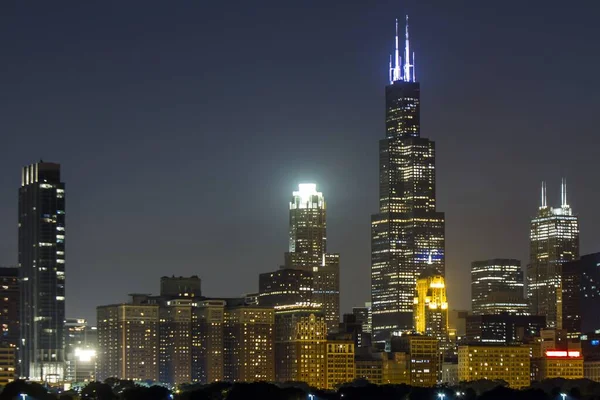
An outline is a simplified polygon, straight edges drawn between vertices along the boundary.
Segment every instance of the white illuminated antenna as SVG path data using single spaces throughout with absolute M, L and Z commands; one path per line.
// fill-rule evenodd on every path
M 415 57 L 415 53 L 413 50 L 412 57 L 412 74 L 413 82 L 416 82 L 416 78 Z
M 545 208 L 547 206 L 546 195 L 546 186 L 544 181 L 542 181 L 541 192 L 541 208 Z
M 401 59 L 399 53 L 399 46 L 398 23 L 398 19 L 396 19 L 395 34 L 395 55 L 394 53 L 395 63 L 393 73 L 393 81 L 401 80 L 402 79 L 401 72 Z
M 561 182 L 561 207 L 568 207 L 567 198 L 567 193 L 566 180 L 564 177 Z
M 393 82 L 393 73 L 392 60 L 392 56 L 390 53 L 389 62 L 389 81 L 391 85 Z
M 409 82 L 411 81 L 411 69 L 412 65 L 410 63 L 410 55 L 409 32 L 409 28 L 408 15 L 406 15 L 405 38 L 405 46 L 404 63 L 405 61 L 404 68 L 404 81 Z

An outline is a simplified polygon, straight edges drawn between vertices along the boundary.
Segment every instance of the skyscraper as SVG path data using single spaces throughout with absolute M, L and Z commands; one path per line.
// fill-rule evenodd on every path
M 562 328 L 562 300 L 561 277 L 563 264 L 579 259 L 579 228 L 578 217 L 573 212 L 567 201 L 567 194 L 566 183 L 563 179 L 561 186 L 561 207 L 554 208 L 547 206 L 546 186 L 542 183 L 541 203 L 536 216 L 531 222 L 530 245 L 530 263 L 527 269 L 527 288 L 531 314 L 536 315 L 546 315 L 548 328 Z
M 339 293 L 339 254 L 333 253 L 327 253 L 326 216 L 326 204 L 323 193 L 317 191 L 316 184 L 299 184 L 299 191 L 294 191 L 290 207 L 290 239 L 289 250 L 285 255 L 285 268 L 313 272 L 313 284 L 312 301 L 322 305 L 329 330 L 337 328 L 340 316 Z
M 413 325 L 413 302 L 417 278 L 429 267 L 435 268 L 443 276 L 445 272 L 445 231 L 444 214 L 436 210 L 435 173 L 435 144 L 428 139 L 420 136 L 420 86 L 415 77 L 414 56 L 410 51 L 407 18 L 404 58 L 400 58 L 398 43 L 398 24 L 396 20 L 396 47 L 393 66 L 390 59 L 390 81 L 386 88 L 386 137 L 380 141 L 379 212 L 372 216 L 372 241 L 371 288 L 374 340 L 384 341 L 393 330 L 411 329 Z
M 21 376 L 32 379 L 48 381 L 61 381 L 64 375 L 64 359 L 65 283 L 65 185 L 60 179 L 60 164 L 41 162 L 24 167 L 22 171 L 22 182 L 19 192 L 19 222 L 18 259 L 22 284 L 20 309 L 21 319 L 21 337 L 20 344 Z
M 600 315 L 597 310 L 600 310 L 600 253 L 595 253 L 582 256 L 579 260 L 567 263 L 563 266 L 562 275 L 562 328 L 568 331 L 570 337 L 579 337 L 580 334 L 593 332 L 600 329 Z
M 528 307 L 524 295 L 524 291 L 523 274 L 520 261 L 515 259 L 490 259 L 492 260 L 478 261 L 473 262 L 471 266 L 471 289 L 472 309 L 473 315 L 478 315 L 499 314 L 503 312 L 515 314 L 528 314 Z

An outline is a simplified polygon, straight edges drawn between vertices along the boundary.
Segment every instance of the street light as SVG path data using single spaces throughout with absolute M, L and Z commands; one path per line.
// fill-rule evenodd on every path
M 567 396 L 567 394 L 565 393 L 560 393 L 560 395 L 562 398 L 562 400 L 565 400 Z
M 315 399 L 315 395 L 313 394 L 308 394 L 308 396 L 309 400 L 313 400 Z
M 438 393 L 438 397 L 440 400 L 444 400 L 445 396 L 445 394 L 443 393 Z

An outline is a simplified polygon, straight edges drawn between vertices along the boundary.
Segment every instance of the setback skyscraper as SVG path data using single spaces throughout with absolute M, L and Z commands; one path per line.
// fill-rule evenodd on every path
M 443 276 L 445 272 L 445 231 L 444 214 L 436 210 L 435 173 L 435 143 L 420 136 L 420 86 L 415 77 L 414 54 L 410 54 L 407 18 L 404 58 L 400 58 L 398 44 L 398 25 L 396 21 L 396 47 L 393 66 L 390 59 L 390 81 L 386 88 L 386 137 L 380 141 L 380 182 L 379 213 L 372 216 L 372 244 L 371 287 L 374 339 L 378 341 L 385 340 L 393 330 L 413 329 L 413 303 L 417 279 L 427 268 L 433 268 Z
M 20 344 L 21 376 L 32 380 L 61 381 L 64 375 L 65 272 L 65 185 L 60 179 L 60 164 L 41 162 L 24 167 L 22 171 L 22 182 L 19 192 L 19 223 L 18 258 L 22 288 L 20 309 L 21 321 L 21 337 Z
M 547 206 L 546 191 L 546 186 L 542 183 L 541 205 L 536 216 L 531 222 L 530 247 L 530 263 L 527 270 L 527 286 L 530 310 L 533 315 L 545 315 L 549 328 L 562 328 L 562 293 L 561 284 L 562 266 L 566 263 L 579 259 L 579 228 L 578 217 L 573 212 L 567 201 L 566 183 L 563 179 L 561 186 L 561 206 L 557 208 Z

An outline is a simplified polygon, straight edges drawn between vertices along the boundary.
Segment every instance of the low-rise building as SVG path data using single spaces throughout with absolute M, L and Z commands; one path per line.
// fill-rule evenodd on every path
M 6 347 L 0 347 L 0 385 L 5 385 L 11 382 L 15 379 L 16 351 L 15 347 L 4 346 Z
M 580 351 L 574 350 L 547 350 L 542 361 L 540 371 L 541 379 L 551 379 L 555 378 L 572 379 L 584 379 L 584 360 Z
M 458 377 L 459 381 L 473 381 L 482 379 L 491 380 L 503 380 L 507 382 L 509 387 L 517 389 L 529 386 L 531 381 L 530 374 L 530 348 L 526 346 L 485 345 L 480 344 L 478 345 L 470 345 L 460 346 L 458 352 Z
M 597 382 L 600 382 L 600 361 L 585 361 L 584 359 L 583 369 L 584 367 L 584 378 L 587 379 Z
M 335 389 L 345 383 L 352 382 L 355 378 L 355 344 L 353 341 L 341 340 L 327 340 L 327 359 L 326 382 L 326 389 Z

